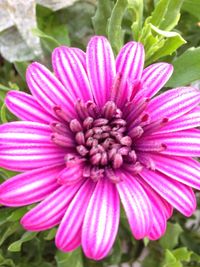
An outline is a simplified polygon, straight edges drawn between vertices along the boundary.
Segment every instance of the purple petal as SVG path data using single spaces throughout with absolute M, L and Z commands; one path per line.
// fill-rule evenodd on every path
M 145 168 L 144 168 L 140 174 L 143 179 L 162 197 L 169 202 L 172 206 L 178 210 L 183 214 L 188 217 L 192 215 L 196 208 L 196 201 L 194 193 L 190 187 L 186 186 L 181 183 L 171 179 L 164 175 L 158 172 L 149 170 Z
M 85 216 L 82 229 L 82 242 L 83 250 L 87 257 L 92 259 L 99 260 L 107 255 L 111 249 L 115 240 L 117 234 L 119 221 L 120 211 L 120 206 L 119 197 L 116 188 L 116 186 L 105 177 L 99 180 L 92 196 L 89 203 Z
M 200 156 L 200 130 L 194 129 L 193 130 L 189 130 L 181 131 L 174 133 L 175 132 L 170 133 L 156 134 L 148 136 L 143 137 L 139 140 L 137 141 L 136 139 L 135 143 L 137 150 L 141 151 L 152 152 L 157 150 L 155 149 L 160 147 L 160 151 L 162 154 L 166 154 L 176 156 L 180 156 L 193 157 Z
M 55 147 L 55 145 L 47 147 L 37 144 L 32 144 L 32 145 L 20 143 L 17 145 L 2 145 L 0 151 L 0 165 L 1 167 L 16 171 L 25 171 L 43 167 L 44 166 L 49 166 L 53 165 L 64 164 L 64 158 L 67 152 L 66 150 Z
M 140 80 L 142 74 L 144 63 L 144 48 L 142 44 L 141 43 L 133 42 L 128 42 L 127 44 L 123 46 L 118 55 L 116 59 L 116 69 L 117 73 L 122 76 L 121 77 L 120 87 L 116 93 L 118 94 L 117 99 L 117 103 L 119 106 L 123 106 L 124 102 L 130 94 L 130 88 L 128 88 L 129 84 L 133 82 L 134 81 Z
M 55 118 L 50 114 L 51 110 L 48 112 L 40 106 L 34 98 L 30 95 L 23 92 L 15 91 L 9 91 L 6 96 L 5 103 L 7 107 L 12 113 L 18 117 L 23 120 L 30 121 L 34 121 L 44 123 L 48 123 L 53 120 L 55 120 Z
M 150 101 L 148 106 L 146 110 L 147 113 L 151 114 L 151 120 L 154 121 L 159 120 L 163 118 L 168 118 L 169 120 L 173 120 L 179 117 L 193 109 L 193 108 L 197 106 L 200 101 L 200 94 L 199 90 L 189 87 L 181 87 L 183 88 L 178 88 L 170 90 L 156 97 L 152 100 Z
M 95 183 L 93 183 L 89 178 L 81 187 L 75 196 L 67 209 L 65 214 L 61 222 L 56 235 L 56 246 L 63 251 L 67 252 L 72 250 L 79 246 L 81 242 L 81 230 L 83 221 L 86 211 L 89 202 L 95 187 Z
M 51 193 L 58 188 L 58 183 L 57 185 L 56 177 L 63 167 L 63 165 L 61 166 L 44 167 L 36 170 L 23 173 L 9 179 L 0 185 L 0 203 L 7 206 L 22 206 L 34 203 L 39 201 L 45 198 Z
M 175 132 L 183 130 L 191 129 L 192 128 L 199 127 L 200 125 L 200 110 L 199 106 L 197 106 L 189 112 L 174 120 L 169 122 L 170 123 L 165 124 L 162 128 L 157 131 L 158 134 L 163 133 Z
M 71 166 L 68 166 L 63 169 L 58 175 L 57 177 L 59 185 L 60 184 L 64 184 L 71 185 L 78 182 L 79 181 L 83 179 L 83 177 L 84 163 L 78 163 L 77 161 L 77 163 Z
M 41 106 L 49 112 L 56 106 L 59 106 L 65 110 L 68 115 L 69 119 L 73 119 L 76 115 L 74 107 L 74 101 L 72 97 L 68 91 L 59 81 L 47 68 L 40 64 L 35 62 L 28 66 L 27 73 L 26 72 L 27 83 L 33 95 L 41 105 Z
M 142 185 L 151 202 L 152 210 L 153 215 L 152 220 L 153 221 L 152 226 L 148 235 L 149 239 L 154 240 L 158 239 L 159 238 L 165 233 L 166 229 L 166 222 L 167 218 L 165 210 L 166 210 L 166 201 L 161 198 L 149 185 L 140 179 L 139 182 L 141 182 Z
M 148 97 L 150 98 L 154 96 L 165 84 L 169 79 L 171 76 L 173 71 L 173 67 L 171 64 L 165 63 L 155 63 L 145 68 L 142 74 L 141 82 L 144 89 L 140 91 L 142 92 L 140 93 L 144 96 L 142 97 Z M 137 99 L 137 94 L 136 97 Z
M 60 222 L 66 211 L 68 205 L 73 197 L 80 187 L 82 183 L 77 183 L 76 185 L 70 186 L 63 185 L 56 190 L 35 207 L 25 214 L 21 220 L 21 224 L 22 224 L 24 228 L 30 231 L 40 231 L 45 230 L 51 228 L 60 223 Z
M 148 235 L 152 226 L 152 215 L 153 217 L 151 203 L 146 193 L 140 184 L 135 178 L 134 176 L 130 176 L 127 172 L 126 174 L 121 174 L 122 179 L 124 180 L 116 185 L 124 208 L 127 216 L 132 233 L 136 239 L 141 239 Z
M 108 101 L 110 96 L 110 92 L 115 74 L 116 74 L 115 67 L 115 62 L 113 53 L 110 45 L 108 41 L 105 37 L 101 36 L 94 36 L 90 41 L 87 48 L 86 57 L 87 70 L 89 78 L 90 85 L 96 102 L 101 107 Z
M 200 164 L 196 161 L 190 158 L 178 157 L 173 157 L 165 155 L 152 154 L 151 156 L 154 161 L 155 161 L 156 169 L 160 172 L 168 176 L 169 177 L 187 185 L 200 190 L 200 178 L 199 180 L 200 174 Z
M 69 89 L 75 100 L 79 98 L 85 100 L 83 101 L 92 100 L 93 98 L 92 93 L 90 87 L 89 81 L 87 76 L 85 62 L 86 61 L 84 52 L 77 48 L 70 48 L 62 46 L 55 49 L 52 55 L 52 61 L 55 74 L 65 87 Z M 84 63 L 82 60 L 84 57 Z
M 24 144 L 43 144 L 52 146 L 52 143 L 50 137 L 52 131 L 48 125 L 43 124 L 36 122 L 32 122 L 16 121 L 18 122 L 13 122 L 7 123 L 0 125 L 0 144 L 7 145 L 11 144 L 15 144 L 16 146 L 21 143 Z

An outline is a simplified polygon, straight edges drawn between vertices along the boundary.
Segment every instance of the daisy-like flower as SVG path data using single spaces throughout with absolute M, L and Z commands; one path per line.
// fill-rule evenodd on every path
M 55 49 L 52 56 L 53 73 L 39 63 L 34 63 L 29 66 L 27 72 L 27 82 L 32 95 L 23 92 L 11 91 L 7 94 L 6 103 L 9 110 L 22 120 L 0 125 L 0 165 L 5 168 L 23 173 L 5 181 L 0 187 L 0 203 L 7 206 L 17 207 L 40 202 L 21 219 L 22 226 L 29 231 L 43 231 L 59 224 L 55 240 L 58 248 L 66 252 L 74 250 L 81 245 L 86 256 L 98 260 L 106 256 L 111 249 L 117 234 L 120 216 L 120 200 L 125 211 L 133 236 L 137 239 L 147 238 L 154 240 L 162 236 L 166 229 L 166 221 L 172 214 L 173 207 L 186 216 L 190 216 L 194 212 L 196 205 L 195 195 L 190 187 L 200 189 L 200 164 L 192 158 L 200 156 L 200 131 L 194 128 L 200 125 L 200 92 L 196 89 L 189 87 L 176 88 L 155 96 L 171 76 L 173 69 L 171 65 L 166 63 L 156 63 L 144 69 L 144 49 L 141 43 L 130 42 L 123 46 L 115 60 L 109 43 L 105 37 L 95 36 L 89 42 L 86 53 L 76 48 L 60 47 Z

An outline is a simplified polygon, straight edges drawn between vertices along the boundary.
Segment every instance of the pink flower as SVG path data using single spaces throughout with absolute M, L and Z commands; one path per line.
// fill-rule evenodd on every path
M 166 63 L 156 63 L 144 69 L 144 49 L 141 43 L 129 42 L 123 47 L 115 60 L 109 43 L 104 37 L 96 36 L 90 40 L 86 53 L 76 48 L 60 47 L 55 49 L 52 56 L 54 74 L 39 63 L 32 63 L 27 70 L 27 82 L 32 94 L 14 91 L 9 92 L 6 98 L 6 105 L 21 121 L 7 123 L 0 126 L 0 165 L 5 168 L 23 173 L 8 180 L 0 186 L 0 204 L 16 207 L 42 201 L 22 218 L 21 222 L 24 228 L 30 231 L 41 231 L 59 225 L 55 241 L 58 248 L 66 252 L 73 250 L 81 245 L 87 257 L 98 260 L 106 256 L 112 248 L 118 229 L 120 214 L 120 199 L 126 213 L 133 236 L 137 239 L 147 237 L 152 240 L 157 239 L 165 233 L 167 219 L 172 215 L 172 206 L 186 216 L 190 216 L 194 212 L 196 205 L 195 195 L 190 187 L 200 189 L 200 164 L 192 158 L 200 156 L 200 131 L 194 128 L 200 125 L 200 94 L 198 90 L 190 87 L 177 88 L 155 96 L 171 76 L 173 67 Z

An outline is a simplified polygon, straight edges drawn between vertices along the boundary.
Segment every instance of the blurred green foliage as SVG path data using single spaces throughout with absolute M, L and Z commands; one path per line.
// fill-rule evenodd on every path
M 192 0 L 109 0 L 89 1 L 79 1 L 72 6 L 55 12 L 47 8 L 37 5 L 36 9 L 37 27 L 31 31 L 35 36 L 39 37 L 43 53 L 41 57 L 33 59 L 43 63 L 51 68 L 51 53 L 55 47 L 60 45 L 75 46 L 85 50 L 89 38 L 94 34 L 101 34 L 108 37 L 116 55 L 125 42 L 133 39 L 144 44 L 146 52 L 146 65 L 156 61 L 168 61 L 174 65 L 175 71 L 167 86 L 170 87 L 187 85 L 200 79 L 200 0 Z M 66 254 L 56 250 L 53 240 L 56 232 L 56 228 L 40 233 L 25 232 L 20 225 L 19 220 L 31 206 L 16 209 L 0 207 L 0 266 L 5 267 L 96 267 L 101 267 L 126 263 L 130 265 L 136 262 L 142 267 L 179 267 L 200 266 L 200 199 L 197 193 L 198 205 L 197 213 L 188 219 L 175 212 L 169 223 L 165 236 L 158 241 L 149 241 L 148 239 L 137 241 L 132 237 L 126 218 L 122 212 L 118 237 L 111 253 L 106 259 L 98 262 L 90 261 L 83 256 L 81 249 Z M 10 89 L 15 90 L 28 91 L 25 81 L 25 73 L 28 62 L 18 62 L 11 63 L 0 57 L 0 115 L 1 123 L 14 120 L 14 116 L 8 112 L 4 104 L 5 95 Z M 0 182 L 16 174 L 0 168 Z

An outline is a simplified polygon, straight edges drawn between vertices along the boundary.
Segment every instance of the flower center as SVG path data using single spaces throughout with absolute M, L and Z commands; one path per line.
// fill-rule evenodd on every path
M 90 177 L 94 180 L 97 180 L 104 175 L 104 171 L 113 182 L 118 182 L 119 178 L 115 176 L 113 170 L 120 168 L 125 163 L 135 163 L 137 157 L 133 147 L 132 138 L 127 133 L 127 122 L 123 117 L 123 113 L 116 105 L 113 101 L 108 101 L 100 110 L 92 100 L 84 103 L 79 99 L 75 105 L 75 106 L 78 117 L 76 119 L 72 119 L 69 123 L 69 127 L 61 127 L 62 129 L 57 129 L 55 134 L 55 128 L 52 140 L 57 144 L 63 146 L 68 146 L 68 139 L 66 135 L 67 130 L 69 135 L 71 135 L 73 140 L 73 150 L 76 149 L 77 159 L 69 154 L 67 154 L 65 158 L 68 164 L 70 162 L 74 164 L 84 161 L 84 167 L 83 176 Z M 62 114 L 62 110 L 57 109 L 56 112 L 65 120 L 65 113 Z M 61 134 L 58 134 L 58 130 L 66 131 Z M 55 125 L 58 128 L 58 124 Z
M 80 156 L 83 157 L 89 161 L 91 165 L 101 168 L 108 166 L 116 169 L 122 166 L 124 160 L 129 161 L 135 159 L 135 152 L 132 148 L 132 140 L 130 136 L 126 135 L 126 121 L 122 118 L 122 114 L 121 110 L 117 108 L 114 102 L 108 101 L 100 111 L 96 112 L 90 112 L 89 107 L 84 110 L 87 111 L 83 114 L 82 112 L 81 120 L 74 119 L 70 121 L 70 127 L 71 131 L 75 134 L 76 149 Z M 77 105 L 79 112 L 82 108 L 82 103 L 78 102 Z M 93 103 L 89 103 L 92 104 L 96 109 L 96 105 Z

